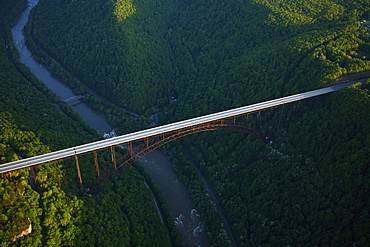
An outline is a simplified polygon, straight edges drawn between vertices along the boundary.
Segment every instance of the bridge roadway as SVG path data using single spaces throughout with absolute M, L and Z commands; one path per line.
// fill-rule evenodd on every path
M 19 169 L 33 166 L 53 161 L 71 157 L 101 149 L 145 139 L 151 137 L 173 131 L 177 131 L 186 128 L 218 120 L 230 118 L 241 115 L 255 112 L 306 99 L 321 95 L 327 94 L 346 87 L 359 81 L 354 81 L 330 87 L 293 95 L 250 105 L 233 109 L 202 116 L 152 128 L 139 131 L 107 139 L 81 145 L 45 154 L 23 159 L 16 161 L 0 165 L 0 173 L 8 172 Z

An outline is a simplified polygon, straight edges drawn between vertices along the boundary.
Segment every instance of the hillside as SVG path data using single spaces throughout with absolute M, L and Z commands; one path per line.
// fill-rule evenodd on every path
M 176 0 L 135 1 L 123 0 L 115 2 L 100 0 L 87 1 L 41 0 L 33 12 L 27 30 L 29 46 L 40 61 L 80 92 L 91 90 L 101 97 L 135 112 L 147 116 L 157 113 L 162 124 L 317 88 L 334 81 L 339 77 L 370 70 L 370 29 L 360 21 L 370 19 L 370 5 L 367 0 L 280 1 L 276 0 L 186 1 Z M 271 145 L 264 145 L 252 137 L 237 133 L 211 133 L 197 134 L 166 147 L 175 154 L 171 159 L 205 218 L 207 231 L 213 246 L 229 246 L 230 242 L 193 166 L 182 151 L 181 144 L 187 147 L 218 196 L 237 242 L 240 246 L 279 245 L 365 246 L 370 240 L 369 223 L 369 171 L 370 135 L 368 126 L 370 101 L 368 84 L 342 90 L 331 95 L 252 115 L 248 123 L 262 130 L 270 137 Z M 112 125 L 122 133 L 129 131 L 127 121 L 123 124 L 116 108 L 110 108 L 93 96 L 86 100 L 106 113 Z M 136 128 L 146 127 L 146 123 L 140 123 Z
M 161 113 L 168 112 L 168 116 L 162 116 L 163 121 L 175 120 L 247 104 L 318 87 L 344 74 L 358 72 L 369 68 L 369 62 L 361 55 L 368 55 L 367 30 L 359 26 L 359 21 L 366 17 L 366 1 L 307 1 L 301 6 L 292 3 L 279 5 L 279 1 L 216 1 L 212 3 L 205 1 L 188 2 L 163 0 L 132 3 L 133 12 L 124 19 L 114 15 L 118 10 L 130 6 L 115 4 L 101 0 L 95 0 L 87 5 L 85 1 L 46 1 L 40 2 L 34 12 L 32 36 L 35 42 L 81 81 L 101 95 L 137 112 L 146 114 L 154 108 Z M 172 97 L 178 99 L 174 103 Z
M 33 170 L 27 169 L 18 170 L 14 172 L 0 175 L 0 246 L 14 246 L 17 240 L 19 246 L 92 246 L 101 244 L 115 246 L 166 246 L 181 245 L 179 234 L 173 227 L 173 219 L 169 214 L 168 210 L 153 182 L 140 169 L 128 168 L 124 176 L 120 175 L 92 196 L 80 191 L 74 161 L 66 160 L 59 162 L 37 166 Z M 26 1 L 4 1 L 0 2 L 0 11 L 2 32 L 0 36 L 0 94 L 0 164 L 76 145 L 101 139 L 97 132 L 89 127 L 73 110 L 69 105 L 59 102 L 56 96 L 47 89 L 45 85 L 34 77 L 25 66 L 17 61 L 17 51 L 11 42 L 10 29 L 26 6 Z M 90 157 L 80 157 L 80 163 L 86 185 L 97 178 Z M 144 180 L 157 193 L 156 198 L 162 213 L 165 223 L 169 223 L 169 228 L 160 221 L 157 209 L 153 202 L 154 195 L 144 184 Z M 15 237 L 27 229 L 31 229 L 31 233 L 22 240 Z M 111 163 L 102 156 L 98 158 L 101 166 L 106 166 Z

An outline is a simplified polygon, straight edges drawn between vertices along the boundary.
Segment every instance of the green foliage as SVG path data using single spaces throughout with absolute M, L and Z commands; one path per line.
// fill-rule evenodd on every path
M 229 241 L 230 241 L 222 224 L 222 222 L 210 197 L 204 190 L 204 187 L 200 179 L 193 166 L 186 156 L 182 153 L 180 148 L 176 150 L 177 155 L 171 157 L 171 162 L 173 162 L 175 170 L 179 173 L 181 178 L 187 185 L 188 191 L 192 198 L 203 219 L 203 222 L 205 226 L 205 229 L 209 235 L 210 246 L 230 246 Z
M 359 2 L 303 1 L 236 1 L 230 2 L 218 1 L 211 3 L 204 1 L 190 2 L 187 6 L 177 2 L 156 1 L 142 2 L 117 1 L 111 4 L 104 1 L 95 0 L 92 6 L 82 1 L 71 2 L 57 1 L 43 1 L 36 8 L 30 22 L 36 29 L 30 25 L 26 28 L 30 34 L 28 43 L 39 60 L 48 65 L 57 74 L 61 73 L 60 69 L 53 69 L 56 61 L 69 70 L 77 78 L 65 80 L 80 91 L 83 84 L 73 82 L 79 80 L 99 94 L 115 103 L 143 114 L 154 107 L 158 110 L 162 121 L 173 121 L 276 97 L 303 90 L 315 88 L 344 74 L 357 72 L 370 68 L 369 62 L 361 55 L 369 41 L 365 29 L 357 25 L 362 13 L 358 10 Z M 112 14 L 119 4 L 127 12 L 134 7 L 136 13 L 120 22 L 116 21 L 117 17 Z M 271 16 L 276 14 L 282 17 L 288 26 L 268 21 Z M 55 59 L 54 63 L 34 45 L 33 41 Z M 79 14 L 73 16 L 73 27 L 68 16 L 77 9 Z M 59 30 L 57 35 L 48 35 L 54 30 Z M 82 32 L 86 35 L 76 35 Z
M 171 228 L 174 238 L 170 239 L 166 226 L 160 221 L 152 200 L 153 196 L 149 190 L 143 186 L 144 177 L 136 170 L 130 168 L 128 177 L 124 173 L 118 178 L 125 181 L 125 185 L 118 181 L 118 192 L 97 194 L 96 197 L 103 199 L 92 202 L 90 196 L 81 195 L 73 159 L 57 163 L 40 165 L 34 168 L 36 179 L 30 178 L 30 169 L 19 170 L 0 176 L 0 246 L 14 246 L 13 238 L 32 225 L 32 232 L 16 244 L 22 246 L 85 246 L 84 239 L 92 240 L 91 235 L 83 235 L 86 233 L 93 234 L 97 241 L 106 244 L 110 238 L 115 246 L 140 245 L 169 246 L 173 240 L 175 246 L 182 245 L 175 228 Z M 91 129 L 69 105 L 62 103 L 57 104 L 58 98 L 41 82 L 34 77 L 25 66 L 17 61 L 17 52 L 11 42 L 10 30 L 25 6 L 26 1 L 2 1 L 0 6 L 2 34 L 0 38 L 0 89 L 2 93 L 0 99 L 0 163 L 3 163 L 44 153 L 100 139 L 96 131 Z M 91 156 L 80 157 L 80 164 L 86 185 L 96 179 Z M 88 221 L 97 221 L 101 213 L 99 209 L 110 212 L 109 217 L 90 230 Z M 99 157 L 101 167 L 109 167 L 111 162 Z M 131 242 L 122 241 L 117 236 L 120 231 Z M 126 197 L 125 202 L 113 200 L 117 195 Z M 173 223 L 173 219 L 168 217 L 166 223 Z M 126 208 L 136 211 L 130 215 Z M 160 208 L 168 214 L 166 206 Z M 57 186 L 60 178 L 62 189 Z M 120 211 L 111 211 L 112 207 Z M 71 78 L 67 74 L 64 78 Z M 89 214 L 94 211 L 98 214 Z M 101 170 L 106 172 L 107 168 Z M 122 218 L 130 221 L 120 220 Z
M 357 244 L 365 247 L 370 238 L 368 210 L 370 200 L 368 192 L 370 188 L 369 167 L 369 117 L 370 97 L 363 89 L 350 88 L 332 94 L 327 100 L 313 100 L 301 103 L 299 107 L 286 109 L 282 123 L 283 127 L 288 129 L 287 136 L 274 138 L 272 146 L 261 144 L 258 140 L 238 134 L 222 133 L 196 135 L 185 145 L 190 145 L 190 150 L 210 184 L 217 193 L 235 237 L 241 246 L 270 244 L 276 246 L 306 244 L 332 246 Z M 189 190 L 197 204 L 202 210 L 205 218 L 207 230 L 214 236 L 212 243 L 219 246 L 221 237 L 215 232 L 218 221 L 211 216 L 215 213 L 208 212 L 212 207 L 206 205 L 203 197 L 205 193 L 188 161 L 177 151 L 173 160 L 179 172 L 184 175 L 184 181 L 189 184 Z M 278 120 L 265 114 L 258 121 L 270 126 L 263 131 L 276 127 Z M 271 132 L 270 137 L 274 136 L 275 130 Z
M 55 186 L 51 186 L 48 190 L 43 193 L 42 200 L 42 208 L 45 209 L 43 217 L 43 225 L 46 231 L 46 245 L 51 246 L 71 246 L 75 244 L 75 238 L 79 235 L 81 230 L 74 224 L 80 221 L 80 212 L 83 202 L 75 197 L 71 196 L 67 196 L 61 189 Z
M 31 243 L 35 246 L 41 245 L 42 239 L 41 230 L 44 226 L 44 232 L 46 236 L 46 242 L 48 245 L 69 246 L 73 243 L 75 234 L 78 233 L 74 224 L 78 219 L 78 211 L 81 201 L 76 198 L 68 196 L 61 190 L 51 185 L 57 181 L 50 175 L 55 173 L 52 167 L 46 165 L 37 168 L 37 175 L 38 179 L 36 185 L 40 187 L 39 190 L 45 190 L 44 195 L 40 198 L 39 194 L 28 184 L 29 178 L 29 170 L 25 169 L 2 176 L 1 183 L 2 196 L 0 212 L 2 212 L 1 227 L 1 236 L 4 244 L 13 242 L 13 238 L 28 228 L 31 223 L 32 231 L 30 236 L 20 242 L 23 246 Z M 2 150 L 0 155 L 2 163 L 11 161 L 44 153 L 50 151 L 48 147 L 41 143 L 34 133 L 30 131 L 22 131 L 19 127 L 14 124 L 14 120 L 10 114 L 3 111 L 0 115 L 0 143 Z M 39 200 L 43 204 L 39 205 Z M 35 184 L 29 183 L 34 186 Z
M 57 180 L 50 174 L 54 174 L 54 169 L 47 165 L 43 165 L 37 169 L 37 173 L 39 190 L 45 190 L 44 195 L 40 198 L 39 194 L 28 184 L 29 176 L 29 170 L 25 169 L 6 175 L 2 175 L 1 184 L 2 195 L 1 202 L 2 207 L 0 210 L 2 213 L 1 231 L 2 239 L 4 244 L 12 242 L 14 237 L 18 235 L 31 224 L 32 230 L 30 237 L 26 237 L 25 241 L 20 241 L 25 245 L 31 243 L 35 246 L 41 245 L 42 238 L 41 233 L 41 228 L 45 226 L 46 241 L 47 245 L 70 246 L 73 242 L 75 234 L 79 232 L 75 230 L 74 222 L 78 220 L 78 211 L 81 201 L 66 195 L 64 192 L 52 185 Z M 24 131 L 14 124 L 14 119 L 9 113 L 3 112 L 0 115 L 0 142 L 1 150 L 0 157 L 2 163 L 8 162 L 22 158 L 30 157 L 51 151 L 41 142 L 32 131 Z M 43 203 L 39 206 L 39 199 Z M 39 220 L 42 213 L 42 221 Z
M 4 163 L 14 161 L 19 159 L 24 158 L 30 157 L 50 152 L 49 148 L 42 144 L 40 140 L 33 132 L 29 131 L 23 131 L 19 130 L 17 126 L 14 125 L 12 117 L 9 113 L 1 112 L 0 115 L 0 138 L 1 142 L 0 151 L 0 163 Z
M 167 89 L 172 78 L 171 65 L 169 58 L 169 50 L 163 39 L 166 32 L 166 21 L 171 16 L 173 3 L 167 0 L 162 0 L 146 2 L 119 1 L 115 2 L 96 0 L 92 2 L 78 1 L 58 1 L 50 2 L 44 1 L 40 2 L 33 12 L 27 30 L 31 37 L 27 41 L 28 46 L 32 49 L 38 59 L 49 67 L 56 74 L 64 73 L 57 65 L 59 63 L 77 78 L 66 82 L 77 88 L 75 81 L 80 79 L 85 85 L 111 101 L 118 104 L 142 113 L 148 108 L 163 104 L 165 98 L 169 99 L 170 95 Z M 56 60 L 51 62 L 48 57 L 37 49 L 37 45 L 42 46 L 45 51 Z M 44 34 L 58 27 L 60 36 L 49 36 Z M 38 26 L 35 30 L 31 25 Z M 129 14 L 131 18 L 126 18 Z M 85 35 L 80 35 L 81 31 Z
M 114 182 L 106 185 L 98 195 L 85 199 L 87 204 L 82 215 L 83 225 L 80 226 L 82 230 L 78 244 L 80 246 L 95 246 L 99 245 L 120 246 L 169 246 L 171 245 L 166 232 L 167 232 L 165 225 L 160 222 L 160 218 L 155 208 L 153 201 L 153 196 L 150 190 L 144 186 L 144 181 L 142 177 L 136 170 L 131 167 L 124 170 Z
M 31 223 L 33 233 L 29 239 L 26 239 L 26 243 L 22 242 L 22 245 L 26 246 L 32 243 L 32 246 L 40 246 L 42 239 L 40 221 L 41 210 L 38 206 L 39 194 L 31 189 L 27 181 L 27 175 L 25 172 L 21 172 L 17 178 L 13 178 L 12 181 L 4 176 L 0 180 L 0 222 L 0 244 L 7 247 L 6 243 L 12 242 L 14 237 L 20 234 L 24 230 L 26 230 Z
M 358 24 L 361 19 L 369 18 L 370 8 L 367 0 L 279 1 L 275 0 L 191 1 L 87 1 L 43 0 L 34 10 L 26 29 L 29 45 L 38 59 L 79 92 L 86 92 L 90 89 L 114 103 L 142 114 L 151 114 L 157 112 L 162 122 L 169 122 L 317 88 L 341 76 L 370 69 L 369 56 L 369 29 Z M 301 245 L 305 244 L 331 246 L 350 245 L 365 245 L 369 242 L 368 151 L 368 84 L 361 89 L 351 89 L 336 93 L 321 103 L 296 104 L 284 110 L 267 113 L 252 117 L 252 122 L 272 136 L 281 133 L 272 146 L 262 145 L 250 137 L 238 134 L 205 134 L 195 136 L 186 144 L 219 198 L 239 245 Z M 139 216 L 125 209 L 140 208 L 139 204 L 128 204 L 132 195 L 125 192 L 138 193 L 141 202 L 149 198 L 142 184 L 133 183 L 145 191 L 135 191 L 124 184 L 94 198 L 86 199 L 81 221 L 73 225 L 83 229 L 75 239 L 80 246 L 99 244 L 105 240 L 117 245 L 118 239 L 114 238 L 107 240 L 107 236 L 121 229 L 123 244 L 149 244 L 144 230 L 154 228 L 155 217 L 141 221 L 145 229 L 135 223 Z M 47 96 L 45 104 L 31 97 L 43 98 L 30 89 L 34 86 L 45 95 L 49 95 L 39 83 L 27 76 L 28 86 L 17 86 L 22 79 L 4 64 L 2 84 L 9 94 L 0 106 L 25 126 L 22 131 L 34 130 L 41 141 L 50 144 L 52 149 L 94 138 L 86 135 L 66 141 L 66 130 L 77 129 L 79 133 L 88 130 L 69 109 L 64 109 L 68 116 L 68 121 L 51 111 L 50 102 L 57 101 Z M 217 246 L 228 245 L 228 240 L 213 207 L 192 167 L 178 147 L 174 147 L 175 151 L 174 163 L 187 184 L 197 206 L 201 208 L 212 243 Z M 130 123 L 133 117 L 97 98 L 90 97 L 86 99 L 96 109 L 106 111 L 109 119 L 117 124 L 122 132 L 135 130 L 148 125 L 139 119 L 135 128 Z M 66 170 L 68 188 L 73 191 L 79 188 Z M 91 158 L 86 158 L 81 165 L 85 172 L 92 163 Z M 39 170 L 39 177 L 46 178 L 47 168 Z M 148 204 L 137 210 L 147 216 Z M 27 112 L 39 113 L 36 118 L 25 117 Z M 55 231 L 55 243 L 60 243 L 59 230 Z M 30 97 L 16 96 L 22 89 Z M 108 199 L 113 202 L 111 214 L 108 209 Z M 91 181 L 95 178 L 90 172 L 85 180 Z M 57 124 L 49 122 L 49 118 L 64 122 Z M 91 217 L 89 212 L 99 214 L 99 218 Z M 30 102 L 38 102 L 40 106 L 31 106 Z M 18 71 L 26 71 L 18 65 Z M 281 124 L 285 128 L 275 129 Z M 11 146 L 7 143 L 4 150 Z
M 339 19 L 343 14 L 345 9 L 343 5 L 338 4 L 333 1 L 325 0 L 318 1 L 308 0 L 301 1 L 293 0 L 284 1 L 274 0 L 254 0 L 256 3 L 264 5 L 269 8 L 273 12 L 269 16 L 268 22 L 275 24 L 287 26 L 292 25 L 302 25 L 309 24 L 325 20 L 333 21 Z
M 118 21 L 121 21 L 132 15 L 136 13 L 136 9 L 134 5 L 131 3 L 134 1 L 130 0 L 118 0 L 115 4 L 115 9 L 114 13 L 116 16 Z

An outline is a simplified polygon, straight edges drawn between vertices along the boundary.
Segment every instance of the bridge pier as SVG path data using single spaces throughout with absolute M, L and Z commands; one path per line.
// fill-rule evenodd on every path
M 97 176 L 100 177 L 100 172 L 98 162 L 97 154 L 96 149 L 94 152 L 93 150 L 94 158 L 95 167 L 97 174 Z
M 128 150 L 131 158 L 132 156 L 133 158 L 133 150 L 132 143 L 131 141 L 128 145 Z
M 192 126 L 188 128 L 183 128 L 181 131 L 177 130 L 173 131 L 169 134 L 165 135 L 165 134 L 156 135 L 151 138 L 144 138 L 142 143 L 134 146 L 132 141 L 126 142 L 128 151 L 122 157 L 118 157 L 117 163 L 114 169 L 107 174 L 109 175 L 105 175 L 91 185 L 91 189 L 95 190 L 100 186 L 109 179 L 107 178 L 121 169 L 120 168 L 125 166 L 129 164 L 133 161 L 139 159 L 148 153 L 172 141 L 177 139 L 188 135 L 205 131 L 218 130 L 231 130 L 249 134 L 254 136 L 267 144 L 266 136 L 260 131 L 250 126 L 246 125 L 246 123 L 239 123 L 237 118 L 230 118 L 227 120 L 219 120 L 202 124 L 196 126 Z M 112 160 L 115 160 L 114 155 L 114 146 L 109 146 L 111 149 Z
M 73 156 L 75 157 L 75 161 L 77 172 L 77 174 L 79 178 L 81 192 L 85 191 L 84 190 L 83 186 L 81 173 L 79 164 L 78 157 L 77 155 Z
M 132 133 L 122 136 L 116 138 L 115 145 L 120 145 L 129 142 L 138 141 L 148 137 L 155 137 L 156 142 L 162 139 L 162 143 L 154 144 L 156 143 L 150 144 L 155 148 L 165 144 L 165 143 L 189 134 L 195 133 L 208 130 L 214 130 L 225 127 L 230 127 L 225 129 L 241 131 L 250 134 L 252 134 L 253 129 L 247 126 L 239 125 L 231 122 L 226 125 L 223 124 L 223 119 L 227 119 L 249 113 L 254 113 L 258 112 L 258 116 L 262 110 L 268 109 L 310 98 L 330 93 L 346 87 L 353 84 L 358 81 L 354 81 L 335 86 L 320 89 L 303 93 L 287 96 L 250 105 L 236 108 L 224 111 L 206 115 L 193 118 L 162 126 L 158 126 L 154 128 L 138 131 L 133 136 Z M 53 161 L 58 159 L 62 159 L 72 157 L 71 149 L 66 149 L 46 154 L 40 155 L 41 158 L 32 157 L 3 164 L 0 164 L 0 173 L 5 173 L 10 171 L 32 166 Z M 76 146 L 75 149 L 80 154 L 91 152 L 95 150 L 93 143 L 89 143 L 84 145 Z M 112 140 L 98 141 L 99 147 L 96 149 L 102 149 L 110 147 Z M 263 132 L 259 131 L 255 136 L 266 142 L 268 142 L 260 136 Z M 168 133 L 177 131 L 177 135 L 169 136 Z M 215 125 L 205 125 L 209 122 L 213 122 Z M 246 127 L 249 129 L 242 131 L 242 127 Z M 139 153 L 134 153 L 135 157 L 139 157 Z M 280 114 L 283 115 L 283 109 Z M 208 129 L 207 126 L 213 126 Z
M 111 154 L 111 159 L 115 170 L 117 170 L 116 160 L 115 149 L 114 151 L 114 146 L 110 146 Z
M 149 146 L 149 138 L 147 138 L 145 139 L 146 147 L 147 149 Z

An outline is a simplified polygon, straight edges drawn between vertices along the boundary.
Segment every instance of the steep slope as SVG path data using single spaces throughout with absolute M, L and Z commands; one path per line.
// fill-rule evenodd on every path
M 166 246 L 181 245 L 181 240 L 173 224 L 173 220 L 157 190 L 157 199 L 166 223 L 170 223 L 169 228 L 160 221 L 157 209 L 153 202 L 153 194 L 144 184 L 144 180 L 153 188 L 152 182 L 139 170 L 130 168 L 93 196 L 79 191 L 78 181 L 73 160 L 37 166 L 31 171 L 27 169 L 18 170 L 14 172 L 0 175 L 0 246 L 13 246 L 17 240 L 19 246 L 80 246 L 106 244 L 114 246 Z M 11 41 L 10 29 L 26 6 L 26 1 L 4 1 L 0 2 L 0 22 L 1 26 L 0 45 L 0 163 L 4 163 L 96 140 L 101 138 L 96 131 L 87 126 L 69 105 L 58 102 L 56 96 L 48 90 L 44 84 L 36 79 L 23 64 L 17 60 L 17 52 Z M 86 184 L 97 178 L 90 157 L 80 157 L 80 164 Z M 14 239 L 29 228 L 32 232 L 23 239 Z M 98 159 L 102 167 L 111 163 L 102 156 Z
M 130 109 L 143 113 L 155 107 L 162 113 L 167 112 L 167 116 L 161 116 L 167 120 L 173 120 L 233 107 L 317 87 L 334 79 L 343 74 L 369 69 L 369 62 L 360 55 L 367 50 L 366 30 L 358 25 L 367 6 L 360 1 L 322 1 L 318 2 L 308 1 L 298 4 L 294 1 L 280 5 L 279 1 L 216 1 L 211 3 L 206 1 L 175 2 L 169 1 L 143 1 L 135 2 L 119 1 L 115 4 L 101 0 L 88 3 L 84 1 L 46 1 L 40 2 L 35 11 L 32 21 L 32 36 L 35 42 L 88 86 L 92 88 L 98 93 Z M 117 16 L 119 12 L 126 13 L 125 18 Z M 305 75 L 310 72 L 309 80 Z
M 370 6 L 367 0 L 280 1 L 276 0 L 190 1 L 119 1 L 115 4 L 108 1 L 96 0 L 91 4 L 86 1 L 69 2 L 42 0 L 35 11 L 32 23 L 29 27 L 37 44 L 88 86 L 92 86 L 96 92 L 140 113 L 151 114 L 157 111 L 162 122 L 169 122 L 316 88 L 333 81 L 340 76 L 370 69 L 370 50 L 369 27 L 359 22 L 370 17 Z M 251 138 L 236 134 L 203 134 L 184 140 L 218 195 L 239 245 L 297 245 L 309 243 L 313 245 L 365 245 L 368 241 L 368 165 L 368 132 L 366 124 L 368 117 L 368 88 L 347 90 L 322 98 L 249 117 L 251 123 L 270 134 L 273 146 L 265 146 Z M 214 246 L 229 246 L 227 237 L 197 176 L 178 146 L 168 147 L 175 153 L 174 162 L 206 218 L 206 227 Z M 353 104 L 351 110 L 342 104 Z M 79 16 L 72 14 L 76 8 Z
M 110 1 L 93 0 L 95 1 L 41 1 L 34 11 L 34 17 L 31 23 L 33 27 L 32 36 L 37 44 L 88 86 L 103 96 L 130 109 L 143 113 L 149 108 L 163 104 L 163 99 L 170 99 L 170 94 L 168 90 L 170 86 L 173 72 L 169 56 L 170 51 L 164 39 L 169 21 L 174 10 L 174 4 L 168 0 L 149 1 L 145 2 L 139 1 L 130 5 L 130 1 L 117 1 L 115 5 Z

